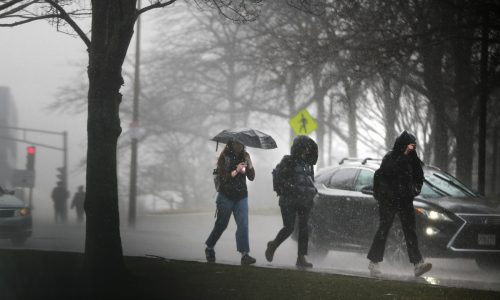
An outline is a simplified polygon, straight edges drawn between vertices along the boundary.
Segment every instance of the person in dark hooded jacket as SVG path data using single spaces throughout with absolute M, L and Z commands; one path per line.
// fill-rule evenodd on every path
M 274 177 L 279 177 L 281 182 L 279 185 L 282 187 L 277 190 L 279 197 L 279 203 L 284 226 L 279 232 L 273 241 L 268 242 L 265 254 L 266 258 L 270 263 L 273 259 L 274 253 L 281 243 L 287 239 L 294 231 L 295 219 L 298 214 L 299 231 L 298 234 L 298 257 L 296 263 L 297 267 L 312 267 L 311 263 L 307 262 L 306 258 L 308 245 L 308 223 L 309 213 L 313 205 L 313 199 L 317 192 L 314 183 L 314 171 L 312 166 L 316 164 L 318 157 L 318 148 L 316 143 L 312 139 L 307 136 L 297 136 L 294 140 L 291 149 L 291 155 L 285 155 L 273 172 L 277 172 L 273 177 L 273 180 L 278 180 Z
M 429 263 L 425 263 L 419 250 L 416 232 L 416 225 L 413 201 L 414 197 L 420 194 L 424 179 L 422 167 L 423 163 L 419 158 L 415 150 L 417 144 L 415 136 L 404 130 L 396 140 L 393 148 L 383 159 L 380 168 L 375 172 L 374 181 L 374 196 L 378 202 L 379 206 L 379 214 L 380 218 L 379 227 L 368 254 L 368 258 L 370 262 L 368 267 L 372 276 L 378 276 L 381 274 L 378 262 L 382 262 L 388 234 L 393 222 L 396 213 L 398 214 L 401 221 L 407 247 L 410 262 L 414 264 L 414 272 L 417 277 L 430 270 L 433 266 Z

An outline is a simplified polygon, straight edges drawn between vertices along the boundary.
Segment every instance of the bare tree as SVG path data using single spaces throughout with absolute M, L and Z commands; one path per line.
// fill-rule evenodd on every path
M 58 31 L 71 32 L 80 37 L 89 54 L 88 71 L 89 84 L 88 95 L 88 123 L 87 176 L 86 181 L 87 191 L 85 203 L 86 221 L 85 266 L 95 283 L 113 283 L 124 274 L 124 266 L 119 224 L 116 159 L 117 140 L 121 132 L 119 110 L 122 99 L 120 88 L 124 83 L 121 70 L 134 30 L 134 25 L 139 15 L 148 11 L 169 6 L 177 0 L 163 1 L 159 0 L 151 1 L 138 11 L 136 0 L 83 1 L 31 0 L 11 0 L 2 2 L 0 6 L 0 27 L 13 27 L 40 20 L 47 20 L 53 24 Z M 241 22 L 254 19 L 258 12 L 259 1 L 239 1 L 207 0 L 198 2 L 215 8 L 222 14 Z M 77 23 L 80 17 L 91 17 L 91 28 L 84 30 Z M 91 32 L 91 39 L 86 33 Z

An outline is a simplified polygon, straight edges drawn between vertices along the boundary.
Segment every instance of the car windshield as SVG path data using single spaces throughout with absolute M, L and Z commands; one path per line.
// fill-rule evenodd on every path
M 475 193 L 457 179 L 450 175 L 445 173 L 433 170 L 425 171 L 425 176 L 426 182 L 429 186 L 433 190 L 438 193 L 453 197 L 476 197 Z

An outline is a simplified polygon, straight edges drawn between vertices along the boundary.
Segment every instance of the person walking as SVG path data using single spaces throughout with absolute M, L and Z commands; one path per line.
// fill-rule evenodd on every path
M 297 136 L 293 142 L 290 155 L 285 155 L 273 171 L 273 186 L 279 197 L 279 204 L 283 221 L 283 227 L 278 233 L 274 240 L 268 242 L 265 254 L 266 260 L 270 262 L 273 260 L 274 253 L 281 243 L 287 239 L 293 232 L 296 218 L 298 215 L 298 255 L 296 263 L 296 267 L 307 268 L 312 268 L 312 263 L 308 262 L 305 257 L 308 251 L 308 220 L 310 211 L 313 205 L 313 199 L 317 192 L 317 190 L 314 185 L 314 172 L 313 167 L 316 163 L 318 158 L 318 146 L 312 139 L 307 136 Z
M 233 214 L 237 225 L 236 236 L 236 241 L 237 251 L 241 253 L 241 265 L 248 265 L 256 263 L 256 259 L 249 255 L 250 249 L 249 245 L 248 222 L 248 192 L 246 183 L 246 179 L 253 181 L 255 177 L 255 170 L 248 152 L 246 152 L 244 145 L 236 141 L 229 141 L 220 155 L 217 162 L 216 177 L 219 183 L 216 201 L 216 219 L 214 227 L 205 243 L 206 245 L 205 254 L 208 262 L 215 263 L 216 259 L 214 247 L 224 231 L 227 227 L 231 214 Z
M 374 179 L 374 196 L 379 205 L 379 226 L 368 254 L 367 257 L 370 261 L 368 266 L 371 276 L 381 276 L 379 264 L 383 259 L 387 237 L 395 216 L 397 213 L 401 222 L 406 242 L 408 254 L 410 262 L 414 264 L 414 275 L 418 277 L 427 272 L 432 268 L 432 264 L 424 262 L 418 246 L 418 241 L 416 231 L 416 223 L 413 202 L 414 197 L 420 194 L 424 179 L 422 167 L 423 164 L 417 155 L 416 150 L 417 142 L 415 136 L 407 131 L 403 131 L 395 141 L 393 149 L 384 156 L 380 168 L 375 172 Z
M 55 219 L 55 223 L 61 222 L 65 222 L 66 220 L 64 211 L 65 209 L 65 204 L 69 195 L 68 191 L 64 188 L 63 184 L 61 181 L 57 182 L 57 186 L 53 189 L 51 196 L 54 203 Z
M 72 203 L 70 208 L 72 209 L 74 208 L 76 209 L 77 219 L 78 223 L 81 223 L 83 221 L 84 213 L 84 207 L 85 195 L 84 186 L 82 185 L 78 187 L 78 191 L 75 194 L 73 198 Z

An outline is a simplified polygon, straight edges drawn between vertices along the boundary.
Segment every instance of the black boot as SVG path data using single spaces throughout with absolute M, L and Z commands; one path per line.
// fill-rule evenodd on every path
M 274 241 L 269 241 L 267 244 L 267 248 L 265 252 L 265 256 L 267 261 L 270 262 L 272 262 L 275 250 L 276 250 L 276 247 Z
M 307 261 L 304 255 L 299 255 L 297 259 L 296 266 L 300 268 L 312 268 L 313 266 L 313 264 Z
M 208 248 L 208 246 L 205 250 L 205 251 L 207 262 L 211 263 L 215 263 L 216 259 L 215 252 L 213 248 Z

